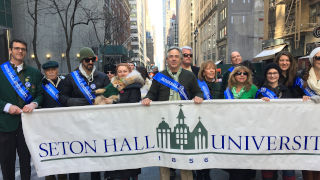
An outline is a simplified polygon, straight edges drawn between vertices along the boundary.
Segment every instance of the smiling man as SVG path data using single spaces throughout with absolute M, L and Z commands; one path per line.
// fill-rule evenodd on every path
M 186 100 L 193 99 L 194 103 L 198 104 L 202 103 L 203 99 L 203 95 L 201 90 L 198 85 L 196 77 L 194 76 L 192 72 L 186 70 L 181 67 L 182 55 L 181 50 L 177 47 L 171 47 L 167 52 L 166 63 L 167 61 L 167 69 L 163 71 L 156 74 L 153 79 L 152 84 L 145 98 L 143 99 L 142 104 L 148 107 L 152 101 L 167 101 Z M 165 167 L 160 167 L 160 180 L 170 180 L 170 169 Z M 184 180 L 193 179 L 192 175 L 192 171 L 188 170 L 181 170 L 181 179 Z
M 1 65 L 0 74 L 0 109 L 1 107 L 0 116 L 0 162 L 3 178 L 5 180 L 15 179 L 15 169 L 16 151 L 19 157 L 21 180 L 29 180 L 31 174 L 30 155 L 24 138 L 21 121 L 21 112 L 30 113 L 42 103 L 43 93 L 41 83 L 42 76 L 39 71 L 25 64 L 24 61 L 27 51 L 27 44 L 20 40 L 11 40 L 9 50 L 10 60 Z

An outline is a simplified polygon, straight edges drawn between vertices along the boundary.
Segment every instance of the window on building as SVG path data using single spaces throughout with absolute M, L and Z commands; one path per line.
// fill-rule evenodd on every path
M 313 5 L 311 6 L 310 7 L 310 17 L 309 22 L 312 23 L 316 23 L 317 13 L 317 6 Z

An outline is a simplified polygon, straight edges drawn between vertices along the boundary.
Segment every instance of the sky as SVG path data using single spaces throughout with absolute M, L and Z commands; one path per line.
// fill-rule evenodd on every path
M 163 29 L 162 10 L 162 0 L 148 0 L 149 11 L 151 24 L 155 27 L 155 31 L 156 40 L 154 46 L 156 46 L 156 50 L 155 55 L 156 53 L 155 60 L 155 64 L 160 68 L 158 69 L 163 69 L 161 61 L 162 63 L 163 59 L 163 51 L 164 53 L 163 44 L 164 40 L 163 39 Z

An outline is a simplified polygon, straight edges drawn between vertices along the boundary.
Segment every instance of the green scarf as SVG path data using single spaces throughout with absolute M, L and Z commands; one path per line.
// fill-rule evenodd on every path
M 181 98 L 178 92 L 174 91 L 175 90 L 170 89 L 169 101 L 172 101 L 181 100 Z M 168 67 L 167 66 L 167 71 L 170 76 L 176 81 L 179 82 L 179 77 L 182 70 L 181 66 L 176 74 L 174 74 L 172 73 Z
M 242 87 L 240 91 L 237 93 L 236 91 L 236 87 L 232 87 L 232 89 L 231 90 L 234 97 L 234 99 L 240 99 L 240 98 L 243 94 L 245 91 L 244 87 Z

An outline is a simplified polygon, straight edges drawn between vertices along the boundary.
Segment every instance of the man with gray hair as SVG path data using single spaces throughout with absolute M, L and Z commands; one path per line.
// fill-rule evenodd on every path
M 157 73 L 153 79 L 151 87 L 146 96 L 142 101 L 142 105 L 149 106 L 152 101 L 167 101 L 186 100 L 193 99 L 194 103 L 198 104 L 202 103 L 203 99 L 203 95 L 201 90 L 198 85 L 196 77 L 190 72 L 182 68 L 181 65 L 182 58 L 181 54 L 181 50 L 177 47 L 172 47 L 168 50 L 166 58 L 167 64 L 167 69 L 161 72 Z M 170 169 L 166 167 L 160 167 L 160 180 L 170 180 Z M 188 180 L 193 179 L 192 170 L 181 170 L 181 180 Z M 170 81 L 170 83 L 167 82 Z
M 196 77 L 198 77 L 199 68 L 195 66 L 192 65 L 192 60 L 193 56 L 192 52 L 192 48 L 188 46 L 185 46 L 181 47 L 181 49 L 183 57 L 183 58 L 181 66 L 182 68 L 187 70 L 193 72 Z

